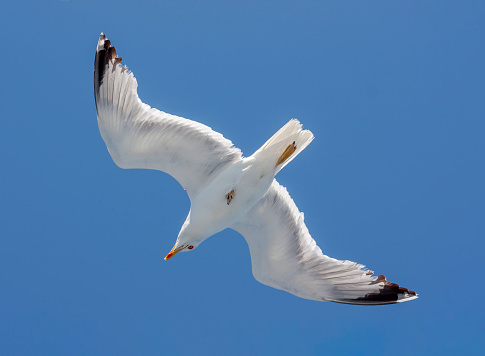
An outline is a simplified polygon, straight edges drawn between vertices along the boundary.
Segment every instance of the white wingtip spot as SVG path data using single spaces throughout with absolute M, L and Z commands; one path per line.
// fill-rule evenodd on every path
M 102 31 L 101 33 L 98 41 L 97 50 L 98 51 L 99 51 L 104 48 L 104 42 L 106 38 L 106 37 Z

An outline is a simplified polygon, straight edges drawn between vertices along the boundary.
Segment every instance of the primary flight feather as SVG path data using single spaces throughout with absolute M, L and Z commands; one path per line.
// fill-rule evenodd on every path
M 416 293 L 393 283 L 387 282 L 383 274 L 377 277 L 362 265 L 353 262 L 337 260 L 324 255 L 311 236 L 297 207 L 286 190 L 273 177 L 313 140 L 313 133 L 303 129 L 298 120 L 292 119 L 275 134 L 257 151 L 249 157 L 243 157 L 241 151 L 219 133 L 200 123 L 163 112 L 144 104 L 137 95 L 137 83 L 133 73 L 121 64 L 121 59 L 105 35 L 101 33 L 96 50 L 94 76 L 94 88 L 99 130 L 115 163 L 122 168 L 140 168 L 160 170 L 174 176 L 188 193 L 191 203 L 191 208 L 174 246 L 165 259 L 169 259 L 178 253 L 192 250 L 209 237 L 226 228 L 231 228 L 242 234 L 248 243 L 251 256 L 253 275 L 259 282 L 306 299 L 365 305 L 388 304 L 416 299 Z

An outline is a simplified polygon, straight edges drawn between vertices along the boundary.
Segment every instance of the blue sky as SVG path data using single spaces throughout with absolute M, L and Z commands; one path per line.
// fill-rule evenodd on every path
M 0 148 L 2 159 L 0 194 L 0 352 L 11 355 L 54 354 L 273 355 L 479 354 L 483 349 L 483 285 L 485 146 L 484 65 L 485 5 L 480 1 L 257 1 L 232 2 L 214 1 L 49 1 L 4 2 L 0 16 L 2 85 Z M 364 307 L 307 301 L 257 283 L 252 277 L 249 252 L 243 237 L 228 229 L 205 241 L 196 251 L 164 261 L 190 208 L 189 199 L 175 180 L 160 171 L 120 170 L 112 161 L 98 132 L 93 94 L 93 65 L 98 33 L 105 32 L 138 80 L 141 100 L 164 111 L 202 122 L 227 136 L 249 156 L 290 118 L 296 117 L 317 136 L 313 143 L 277 176 L 280 183 L 286 186 L 305 217 L 309 230 L 326 255 L 356 261 L 421 294 L 417 301 L 382 307 Z

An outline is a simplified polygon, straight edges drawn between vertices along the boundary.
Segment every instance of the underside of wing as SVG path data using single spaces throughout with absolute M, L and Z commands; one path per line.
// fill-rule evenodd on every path
M 241 151 L 233 146 L 232 142 L 226 139 L 219 133 L 200 123 L 165 113 L 142 103 L 137 94 L 137 82 L 132 72 L 121 64 L 121 57 L 118 57 L 115 49 L 107 38 L 101 33 L 96 52 L 94 75 L 94 87 L 98 121 L 100 132 L 115 163 L 122 168 L 140 168 L 160 170 L 173 176 L 187 191 L 190 197 L 195 195 L 227 166 L 241 159 Z
M 383 275 L 376 277 L 372 271 L 366 270 L 364 266 L 355 262 L 338 260 L 324 255 L 311 236 L 305 224 L 303 215 L 298 209 L 286 190 L 274 180 L 270 188 L 257 205 L 249 211 L 247 215 L 231 228 L 242 234 L 248 243 L 250 251 L 254 277 L 260 282 L 269 286 L 286 291 L 303 298 L 320 301 L 330 301 L 342 303 L 367 305 L 388 304 L 406 301 L 417 298 L 416 293 L 393 283 L 387 282 Z

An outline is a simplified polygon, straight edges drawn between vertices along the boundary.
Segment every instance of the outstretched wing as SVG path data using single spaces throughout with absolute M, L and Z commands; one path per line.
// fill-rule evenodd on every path
M 233 146 L 232 142 L 226 139 L 219 133 L 200 123 L 165 113 L 142 103 L 137 94 L 137 82 L 133 74 L 126 67 L 121 65 L 121 57 L 117 56 L 116 51 L 104 34 L 100 35 L 96 52 L 94 74 L 94 86 L 98 123 L 100 132 L 115 163 L 122 168 L 140 168 L 160 170 L 174 176 L 188 193 L 190 198 L 194 196 L 227 166 L 241 159 L 241 151 Z
M 286 291 L 300 297 L 313 300 L 367 305 L 388 304 L 410 300 L 417 298 L 416 293 L 393 283 L 387 282 L 384 276 L 373 276 L 373 272 L 365 269 L 365 266 L 349 261 L 341 261 L 324 255 L 311 236 L 304 222 L 304 218 L 284 187 L 274 180 L 271 186 L 258 204 L 249 211 L 247 215 L 231 228 L 242 234 L 248 243 L 250 251 L 254 278 L 263 284 Z

